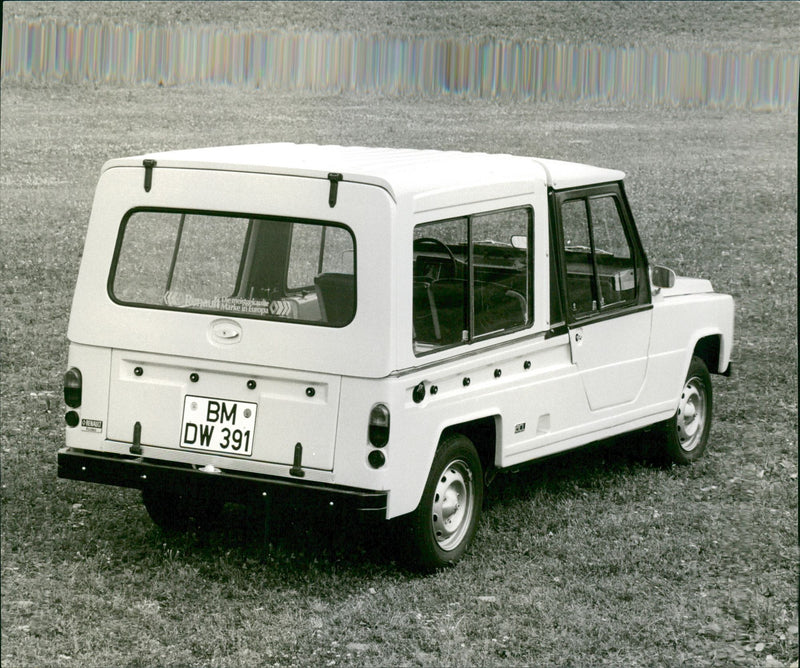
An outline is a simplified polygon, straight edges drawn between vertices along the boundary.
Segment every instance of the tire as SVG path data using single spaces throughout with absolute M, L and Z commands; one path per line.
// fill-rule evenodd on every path
M 219 500 L 196 491 L 188 492 L 180 492 L 155 486 L 147 486 L 142 489 L 142 497 L 144 505 L 151 519 L 159 528 L 168 533 L 182 533 L 189 529 L 193 521 L 198 525 L 207 526 L 213 523 L 222 511 L 223 503 Z
M 665 453 L 672 462 L 682 465 L 688 465 L 698 460 L 705 452 L 711 427 L 713 398 L 711 379 L 706 365 L 701 358 L 694 356 L 692 360 L 682 389 L 676 414 L 662 425 L 664 439 Z
M 476 532 L 482 508 L 484 487 L 483 472 L 479 456 L 472 442 L 460 433 L 448 437 L 440 444 L 433 462 L 419 505 L 410 518 L 411 552 L 410 557 L 413 565 L 425 571 L 430 571 L 455 564 L 465 553 Z

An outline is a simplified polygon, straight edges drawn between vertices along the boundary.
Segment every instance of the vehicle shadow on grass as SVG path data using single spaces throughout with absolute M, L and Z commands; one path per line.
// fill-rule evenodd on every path
M 295 571 L 303 565 L 324 570 L 343 568 L 352 572 L 381 570 L 409 574 L 414 573 L 404 566 L 405 529 L 402 520 L 389 522 L 363 520 L 353 511 L 337 508 L 307 508 L 300 502 L 274 501 L 270 506 L 228 504 L 214 521 L 194 526 L 184 534 L 170 534 L 153 527 L 169 544 L 200 555 L 212 556 L 218 552 L 240 554 L 242 560 L 256 560 L 276 570 Z M 484 512 L 491 513 L 508 504 L 523 502 L 541 493 L 553 496 L 580 496 L 580 490 L 607 484 L 622 475 L 634 475 L 637 469 L 663 469 L 668 465 L 646 432 L 599 441 L 583 448 L 534 462 L 497 476 L 487 490 L 484 503 Z
M 552 494 L 569 493 L 581 488 L 593 487 L 608 480 L 628 473 L 633 475 L 637 469 L 665 470 L 671 467 L 658 436 L 653 431 L 642 431 L 622 435 L 594 442 L 577 449 L 530 461 L 502 472 L 492 482 L 486 492 L 485 508 L 511 500 L 525 499 L 538 492 L 546 492 Z
M 296 571 L 304 563 L 315 568 L 344 568 L 348 570 L 398 569 L 395 533 L 396 527 L 391 523 L 360 519 L 355 512 L 336 508 L 306 508 L 300 502 L 284 501 L 272 503 L 269 507 L 256 504 L 226 504 L 220 516 L 204 524 L 194 523 L 186 533 L 172 533 L 153 527 L 161 539 L 186 551 L 212 556 L 217 553 L 238 554 L 242 560 L 254 560 L 278 569 Z

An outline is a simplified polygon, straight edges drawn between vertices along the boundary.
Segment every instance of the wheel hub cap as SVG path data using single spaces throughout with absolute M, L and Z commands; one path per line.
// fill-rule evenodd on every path
M 677 427 L 679 441 L 683 450 L 689 452 L 695 449 L 699 444 L 704 432 L 706 419 L 706 401 L 705 392 L 699 379 L 694 377 L 687 381 L 682 392 L 677 417 Z
M 473 482 L 468 468 L 465 462 L 459 460 L 453 462 L 445 468 L 436 486 L 432 511 L 432 523 L 435 538 L 440 547 L 445 550 L 453 549 L 460 543 L 469 527 L 469 521 L 473 511 Z

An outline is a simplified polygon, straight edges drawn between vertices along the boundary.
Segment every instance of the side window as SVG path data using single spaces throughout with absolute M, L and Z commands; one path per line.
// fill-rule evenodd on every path
M 592 248 L 586 199 L 576 199 L 564 201 L 560 209 L 563 229 L 566 265 L 567 308 L 575 316 L 584 316 L 599 309 L 599 302 L 596 296 L 593 268 Z
M 601 307 L 607 307 L 619 304 L 635 299 L 636 295 L 635 272 L 632 249 L 625 233 L 616 198 L 611 196 L 606 196 L 589 199 L 598 276 L 601 296 Z
M 616 199 L 610 196 L 593 198 L 589 200 L 591 210 L 593 227 L 596 249 L 603 254 L 610 254 L 620 258 L 631 258 L 631 249 L 626 238 L 616 203 Z
M 467 313 L 469 307 L 468 270 L 468 218 L 418 225 L 414 230 L 413 317 L 415 353 L 423 352 L 436 348 L 460 343 L 468 340 L 469 332 Z
M 516 209 L 476 216 L 472 220 L 472 242 L 474 309 L 474 336 L 482 336 L 530 324 L 529 259 L 527 243 L 515 244 L 511 241 L 518 239 L 527 241 L 529 237 L 529 209 Z
M 578 318 L 635 301 L 637 296 L 636 283 L 636 265 L 631 243 L 626 235 L 618 199 L 613 195 L 583 197 L 561 201 L 561 213 L 566 269 L 567 308 L 573 316 Z
M 529 208 L 520 208 L 419 225 L 414 232 L 414 268 L 413 301 L 414 351 L 419 354 L 524 327 L 532 323 L 532 279 L 531 270 L 532 213 Z
M 564 236 L 565 247 L 568 251 L 575 252 L 589 253 L 591 250 L 591 240 L 589 231 L 588 216 L 586 206 L 586 202 L 583 198 L 576 200 L 569 200 L 563 203 L 561 211 Z

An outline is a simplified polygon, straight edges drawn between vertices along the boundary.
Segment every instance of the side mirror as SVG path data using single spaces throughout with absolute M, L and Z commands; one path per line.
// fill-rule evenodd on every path
M 676 279 L 676 275 L 674 271 L 668 268 L 660 266 L 653 266 L 650 271 L 651 275 L 651 281 L 653 285 L 658 288 L 670 288 L 674 286 Z

